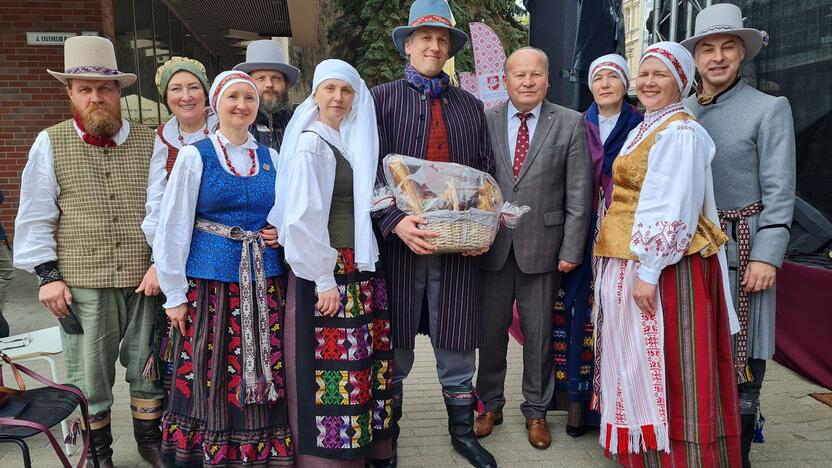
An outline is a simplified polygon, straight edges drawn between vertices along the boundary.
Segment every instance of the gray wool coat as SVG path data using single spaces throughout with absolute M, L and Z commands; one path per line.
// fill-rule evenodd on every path
M 759 200 L 764 206 L 762 212 L 749 218 L 751 237 L 750 261 L 766 262 L 780 269 L 789 239 L 794 205 L 796 169 L 794 127 L 790 105 L 786 98 L 770 96 L 739 80 L 734 86 L 715 98 L 710 104 L 702 106 L 694 95 L 685 100 L 685 104 L 692 110 L 700 124 L 708 131 L 716 146 L 716 154 L 712 163 L 715 198 L 717 206 L 721 210 L 740 209 Z M 749 357 L 757 359 L 770 359 L 774 352 L 776 285 L 750 296 L 748 327 Z M 728 223 L 729 242 L 726 246 L 734 300 L 738 297 L 739 279 L 737 275 L 738 252 L 732 225 Z

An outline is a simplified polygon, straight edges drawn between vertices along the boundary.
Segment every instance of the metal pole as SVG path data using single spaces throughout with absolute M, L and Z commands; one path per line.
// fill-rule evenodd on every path
M 677 38 L 678 15 L 679 5 L 677 0 L 672 0 L 670 7 L 670 14 L 669 37 L 669 41 L 676 42 Z
M 686 17 L 686 21 L 685 34 L 684 39 L 691 37 L 693 32 L 693 0 L 687 0 Z
M 653 0 L 652 36 L 650 42 L 651 43 L 660 42 L 661 38 L 659 31 L 659 16 L 661 12 L 661 0 Z

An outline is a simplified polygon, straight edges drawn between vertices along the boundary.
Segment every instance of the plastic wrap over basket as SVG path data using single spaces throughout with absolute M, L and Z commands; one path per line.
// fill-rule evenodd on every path
M 453 163 L 433 162 L 391 153 L 384 158 L 383 165 L 387 186 L 378 190 L 373 209 L 381 209 L 393 203 L 402 211 L 423 217 L 427 222 L 420 228 L 438 233 L 437 237 L 426 237 L 425 240 L 436 247 L 436 253 L 455 253 L 486 249 L 492 244 L 502 221 L 511 221 L 503 224 L 513 228 L 519 216 L 528 211 L 528 207 L 505 203 L 498 185 L 491 175 L 464 165 Z

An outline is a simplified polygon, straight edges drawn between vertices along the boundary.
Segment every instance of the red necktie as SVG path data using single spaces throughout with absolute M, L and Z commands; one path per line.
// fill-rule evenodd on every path
M 529 140 L 529 132 L 527 124 L 528 119 L 534 115 L 531 113 L 523 113 L 519 112 L 515 115 L 520 119 L 520 126 L 517 135 L 513 165 L 513 173 L 516 178 L 521 170 L 528 152 L 530 143 Z

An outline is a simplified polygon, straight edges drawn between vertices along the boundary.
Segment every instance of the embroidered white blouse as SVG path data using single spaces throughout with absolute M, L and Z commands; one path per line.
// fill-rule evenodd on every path
M 209 130 L 209 135 L 215 131 L 219 120 L 213 113 L 207 117 L 206 126 L 192 133 L 186 132 L 180 132 L 178 121 L 174 116 L 163 127 L 162 132 L 164 139 L 173 146 L 179 149 L 186 145 L 192 144 L 205 138 L 205 129 Z M 154 184 L 148 186 L 146 208 L 146 216 L 141 226 L 148 243 L 152 246 L 158 223 L 158 211 L 167 182 L 167 173 L 164 177 L 155 179 Z M 169 151 L 167 146 L 157 134 L 155 139 L 153 153 L 154 158 L 160 158 L 165 161 L 166 166 Z M 180 133 L 183 138 L 183 142 L 179 141 Z
M 186 302 L 188 286 L 186 275 L 186 266 L 195 218 L 195 213 L 203 171 L 203 164 L 198 149 L 192 146 L 185 146 L 180 151 L 169 178 L 158 211 L 158 225 L 152 245 L 159 284 L 167 300 L 163 307 L 171 308 Z M 241 146 L 234 145 L 218 131 L 210 137 L 221 166 L 231 174 L 218 141 L 226 148 L 231 163 L 243 177 L 247 176 L 250 165 L 249 149 L 256 150 L 257 144 L 250 133 L 246 142 Z M 273 167 L 278 158 L 277 151 L 269 149 Z M 254 175 L 258 174 L 261 166 L 259 157 L 255 151 L 256 169 Z
M 655 141 L 649 153 L 647 172 L 641 189 L 635 214 L 630 245 L 631 253 L 639 258 L 638 278 L 648 283 L 657 285 L 662 269 L 681 260 L 692 240 L 696 230 L 699 216 L 703 214 L 719 227 L 719 221 L 714 197 L 712 175 L 710 165 L 715 153 L 715 145 L 705 129 L 693 120 L 682 119 L 673 122 L 655 136 Z M 646 115 L 643 123 L 647 128 L 637 127 L 630 132 L 620 156 L 625 157 L 655 129 L 676 113 L 682 111 L 690 113 L 680 102 Z M 731 301 L 724 245 L 718 255 L 732 332 L 740 328 Z
M 22 174 L 19 209 L 15 222 L 14 263 L 16 267 L 32 272 L 36 266 L 49 261 L 57 260 L 56 242 L 54 236 L 60 215 L 57 201 L 60 191 L 54 171 L 52 144 L 48 133 L 44 130 L 39 133 L 29 152 L 27 163 Z M 148 180 L 148 191 L 165 177 L 165 159 L 154 153 L 151 159 Z M 130 123 L 123 119 L 121 128 L 113 138 L 117 146 L 125 143 L 130 131 Z M 73 127 L 80 139 L 83 133 L 73 121 Z
M 322 292 L 337 286 L 334 274 L 337 258 L 337 251 L 330 244 L 328 224 L 335 179 L 336 165 L 335 156 L 331 149 L 318 135 L 337 147 L 342 154 L 346 154 L 339 133 L 330 127 L 319 122 L 313 122 L 309 128 L 317 133 L 307 132 L 302 134 L 288 171 L 290 199 L 286 204 L 283 230 L 280 234 L 281 243 L 284 247 L 285 257 L 295 275 L 306 280 L 315 282 L 317 292 Z

